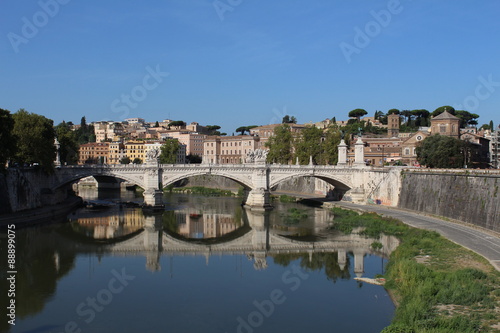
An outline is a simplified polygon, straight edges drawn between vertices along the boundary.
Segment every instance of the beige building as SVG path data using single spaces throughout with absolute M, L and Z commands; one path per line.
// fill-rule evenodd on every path
M 246 135 L 240 135 L 238 136 L 212 136 L 206 137 L 204 142 L 203 163 L 218 164 L 239 164 L 244 163 L 247 155 L 250 151 L 258 149 L 260 146 L 260 139 L 258 136 Z
M 120 164 L 120 160 L 124 157 L 126 156 L 125 145 L 121 142 L 113 142 L 109 143 L 109 155 L 108 164 Z
M 445 108 L 445 111 L 439 115 L 431 119 L 431 135 L 435 135 L 438 134 L 453 137 L 459 140 L 460 136 L 460 119 L 447 112 Z
M 117 122 L 109 122 L 103 121 L 101 122 L 97 122 L 93 123 L 94 129 L 94 133 L 96 137 L 96 142 L 113 141 L 117 141 L 125 135 L 126 131 L 124 127 L 121 123 Z
M 409 137 L 405 139 L 401 145 L 402 150 L 401 155 L 402 163 L 411 166 L 420 166 L 417 160 L 416 148 L 419 143 L 429 136 L 429 133 L 424 131 L 419 131 L 413 134 Z
M 170 138 L 174 138 L 178 140 L 182 144 L 186 146 L 186 154 L 188 155 L 192 154 L 193 155 L 203 156 L 204 151 L 204 147 L 203 143 L 206 136 L 207 135 L 185 131 L 168 131 L 164 132 L 161 132 L 160 139 Z
M 362 140 L 364 143 L 364 155 L 366 164 L 374 166 L 384 166 L 386 163 L 393 164 L 401 159 L 401 150 L 402 138 L 375 138 L 363 137 Z M 353 164 L 355 160 L 355 147 L 356 139 L 351 141 L 351 144 L 348 151 L 347 162 L 349 164 Z
M 400 124 L 401 119 L 399 115 L 397 114 L 391 114 L 387 116 L 388 120 L 388 126 L 387 124 L 388 133 L 388 137 L 393 138 L 391 137 L 395 137 L 395 138 L 399 136 Z
M 105 142 L 96 142 L 90 143 L 80 145 L 79 150 L 79 159 L 78 164 L 91 164 L 104 163 L 108 163 L 109 155 L 109 143 Z

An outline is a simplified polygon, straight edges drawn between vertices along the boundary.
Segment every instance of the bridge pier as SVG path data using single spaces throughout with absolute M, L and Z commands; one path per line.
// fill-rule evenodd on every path
M 253 210 L 270 210 L 273 208 L 270 202 L 270 190 L 263 188 L 257 188 L 249 191 L 246 199 L 245 206 Z
M 154 208 L 155 210 L 156 208 L 160 209 L 164 207 L 163 200 L 163 191 L 158 189 L 146 189 L 143 194 L 144 198 L 144 202 L 145 206 Z
M 144 178 L 145 190 L 143 194 L 144 198 L 144 203 L 148 208 L 159 209 L 164 209 L 163 198 L 162 179 L 163 169 L 157 165 L 155 166 L 152 165 L 146 169 L 144 173 Z

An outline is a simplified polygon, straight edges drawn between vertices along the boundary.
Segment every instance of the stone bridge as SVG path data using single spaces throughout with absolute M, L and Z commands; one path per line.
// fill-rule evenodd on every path
M 342 200 L 360 203 L 366 203 L 371 200 L 380 200 L 382 204 L 397 205 L 401 180 L 399 168 L 374 168 L 361 165 L 350 166 L 344 165 L 331 166 L 309 165 L 284 165 L 259 163 L 237 164 L 182 164 L 166 165 L 150 162 L 145 164 L 133 165 L 106 165 L 66 166 L 57 168 L 54 174 L 48 178 L 44 187 L 54 190 L 64 185 L 88 176 L 101 177 L 113 177 L 133 183 L 144 189 L 144 198 L 145 204 L 154 207 L 159 207 L 163 205 L 163 188 L 180 180 L 194 176 L 205 175 L 214 175 L 228 178 L 240 184 L 245 190 L 245 204 L 249 207 L 255 209 L 270 209 L 270 191 L 282 182 L 298 177 L 316 177 L 330 184 L 334 187 L 332 195 L 336 200 Z

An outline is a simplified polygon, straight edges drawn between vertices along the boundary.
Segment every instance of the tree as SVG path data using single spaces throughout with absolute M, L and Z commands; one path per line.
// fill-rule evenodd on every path
M 133 162 L 131 163 L 136 164 L 142 164 L 143 160 L 142 162 L 142 159 L 138 158 L 134 158 Z
M 433 117 L 435 117 L 444 112 L 445 110 L 445 108 L 447 112 L 453 115 L 455 115 L 455 110 L 453 107 L 449 106 L 442 106 L 435 109 L 436 110 L 431 113 L 432 118 Z
M 292 143 L 293 139 L 289 124 L 283 124 L 276 127 L 273 134 L 266 143 L 265 146 L 269 148 L 269 152 L 267 156 L 267 161 L 273 163 L 287 164 L 291 161 L 292 157 Z
M 202 162 L 202 157 L 198 155 L 192 154 L 188 154 L 186 157 L 186 162 L 192 164 L 198 164 Z
M 332 124 L 334 125 L 329 126 L 324 134 L 324 140 L 322 143 L 322 152 L 321 152 L 319 164 L 332 165 L 337 164 L 338 160 L 338 146 L 340 143 L 342 134 L 339 128 L 336 124 Z
M 295 140 L 294 144 L 295 148 L 295 154 L 298 159 L 300 164 L 304 165 L 309 163 L 311 155 L 313 160 L 317 165 L 320 160 L 320 155 L 322 151 L 322 141 L 323 131 L 314 126 L 307 126 L 301 131 L 299 136 Z
M 16 149 L 16 139 L 13 134 L 14 124 L 14 120 L 9 110 L 0 109 L 0 170 L 2 170 L 9 159 L 14 156 Z
M 377 120 L 379 120 L 385 116 L 384 112 L 377 110 L 376 110 L 374 115 L 374 119 Z
M 206 128 L 209 136 L 210 135 L 226 135 L 225 133 L 223 134 L 219 131 L 218 130 L 222 127 L 218 125 L 207 125 Z
M 458 139 L 437 134 L 438 135 L 431 135 L 417 145 L 416 149 L 417 159 L 421 165 L 425 165 L 431 168 L 461 168 L 464 163 L 464 155 L 463 151 L 464 147 L 464 142 Z
M 241 126 L 239 127 L 234 131 L 239 132 L 240 132 L 240 135 L 244 135 L 245 132 L 250 132 L 250 129 L 257 127 L 257 125 L 252 125 L 250 126 Z
M 350 111 L 348 115 L 349 117 L 353 118 L 357 118 L 358 122 L 359 121 L 361 117 L 367 115 L 365 114 L 369 114 L 363 109 L 355 109 L 351 111 Z
M 282 123 L 285 124 L 293 123 L 295 124 L 297 123 L 297 119 L 293 116 L 285 115 L 282 119 Z
M 181 120 L 176 120 L 178 121 L 173 121 L 168 124 L 169 127 L 173 126 L 174 127 L 185 127 L 186 125 L 186 123 L 185 122 Z
M 407 126 L 411 126 L 411 122 L 412 116 L 413 116 L 412 111 L 408 110 L 403 110 L 399 113 L 406 118 L 405 123 Z
M 178 139 L 173 139 L 167 138 L 160 148 L 161 152 L 160 157 L 160 163 L 165 164 L 175 164 L 177 160 L 177 154 L 179 150 L 179 143 Z
M 128 156 L 125 156 L 121 158 L 119 162 L 121 163 L 119 164 L 130 164 L 131 160 Z
M 69 124 L 63 121 L 55 127 L 56 136 L 60 144 L 60 148 L 59 150 L 60 156 L 60 160 L 62 164 L 76 164 L 78 160 L 78 151 L 79 147 L 76 136 L 75 132 L 71 130 Z
M 14 123 L 13 133 L 17 139 L 17 151 L 15 157 L 15 161 L 21 164 L 28 163 L 26 164 L 39 163 L 45 171 L 50 172 L 53 170 L 53 163 L 56 154 L 56 150 L 54 145 L 55 133 L 52 120 L 38 114 L 30 113 L 23 109 L 21 109 L 13 115 Z
M 416 118 L 415 122 L 415 126 L 417 127 L 424 126 L 429 126 L 430 124 L 430 113 L 428 110 L 422 109 L 411 110 L 412 115 Z
M 470 126 L 473 126 L 477 125 L 477 120 L 475 119 L 479 118 L 479 115 L 463 110 L 456 110 L 454 115 L 460 119 L 460 127 L 463 128 Z
M 159 123 L 160 122 L 156 121 L 154 126 L 156 127 L 160 127 Z
M 400 114 L 400 110 L 396 109 L 390 109 L 389 111 L 388 109 L 387 115 L 394 114 Z
M 81 145 L 90 142 L 95 142 L 96 140 L 95 134 L 94 131 L 94 126 L 92 125 L 87 125 L 85 116 L 84 115 L 81 119 L 80 126 L 75 132 L 77 142 Z

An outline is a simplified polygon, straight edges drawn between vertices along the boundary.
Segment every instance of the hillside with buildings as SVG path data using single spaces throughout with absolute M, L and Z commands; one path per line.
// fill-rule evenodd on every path
M 261 126 L 252 126 L 241 134 L 228 136 L 218 132 L 219 126 L 203 126 L 196 122 L 188 124 L 182 121 L 164 120 L 160 122 L 147 122 L 141 118 L 129 118 L 122 122 L 107 121 L 93 122 L 95 142 L 80 144 L 77 164 L 102 163 L 106 164 L 137 163 L 145 161 L 147 152 L 160 147 L 167 138 L 177 140 L 178 146 L 176 163 L 200 163 L 237 164 L 244 163 L 248 153 L 258 149 L 269 149 L 268 141 L 274 134 L 276 128 L 283 124 L 273 124 Z M 395 165 L 420 166 L 417 157 L 417 146 L 429 136 L 438 134 L 463 140 L 468 143 L 470 148 L 464 152 L 465 161 L 469 160 L 470 167 L 487 167 L 500 168 L 500 157 L 498 153 L 499 131 L 486 128 L 479 129 L 475 126 L 461 126 L 462 119 L 445 110 L 425 123 L 431 126 L 414 126 L 408 130 L 408 121 L 403 114 L 389 113 L 385 118 L 367 117 L 357 119 L 353 117 L 347 120 L 326 119 L 317 123 L 299 124 L 291 122 L 287 124 L 294 139 L 298 139 L 305 128 L 314 127 L 322 131 L 321 143 L 327 140 L 325 133 L 332 128 L 344 133 L 348 144 L 347 163 L 354 163 L 354 144 L 360 134 L 364 143 L 364 153 L 366 164 L 374 166 Z M 79 125 L 73 125 L 75 131 Z M 288 163 L 297 163 L 294 159 Z

